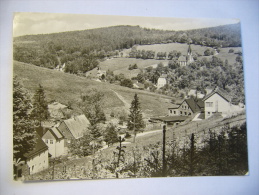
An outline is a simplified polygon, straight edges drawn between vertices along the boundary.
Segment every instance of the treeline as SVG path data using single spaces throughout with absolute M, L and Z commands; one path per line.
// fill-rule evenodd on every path
M 186 31 L 171 31 L 161 30 L 142 28 L 138 26 L 118 26 L 94 29 L 88 30 L 36 35 L 28 35 L 14 38 L 14 51 L 13 56 L 14 60 L 49 68 L 54 68 L 58 65 L 66 63 L 69 67 L 64 71 L 76 74 L 88 71 L 96 67 L 99 61 L 107 57 L 116 56 L 121 56 L 121 50 L 131 48 L 135 45 L 157 44 L 174 42 L 198 44 L 213 47 L 241 46 L 240 31 L 240 24 L 239 24 L 228 25 L 217 27 Z M 131 56 L 146 59 L 154 58 L 154 52 L 150 51 L 138 51 Z M 160 58 L 164 58 L 163 54 L 161 54 Z M 89 61 L 85 63 L 81 61 Z M 78 66 L 75 68 L 71 68 L 74 66 Z

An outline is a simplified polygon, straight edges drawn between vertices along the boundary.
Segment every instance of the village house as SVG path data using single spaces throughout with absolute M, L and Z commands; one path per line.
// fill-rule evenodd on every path
M 66 67 L 65 63 L 62 65 L 57 65 L 55 69 L 59 71 L 64 72 L 65 70 L 65 65 Z
M 57 128 L 60 132 L 65 138 L 68 143 L 73 139 L 78 139 L 82 137 L 87 131 L 90 124 L 89 120 L 84 116 L 86 115 L 80 115 L 78 116 L 73 116 L 72 118 L 62 121 L 58 127 Z
M 144 90 L 144 84 L 137 82 L 139 81 L 134 80 L 133 83 L 133 88 L 136 89 Z
M 162 74 L 158 79 L 157 84 L 157 88 L 159 89 L 163 87 L 167 84 L 167 75 L 166 74 Z
M 180 105 L 168 108 L 168 115 L 171 116 L 192 116 L 196 113 L 200 113 L 204 112 L 204 102 L 200 99 L 188 98 L 190 99 L 185 99 Z
M 49 153 L 50 155 L 51 153 L 51 157 L 58 157 L 65 154 L 65 146 L 64 137 L 60 131 L 55 127 L 50 128 L 52 129 L 48 129 L 42 137 L 42 139 L 48 147 Z
M 178 58 L 178 62 L 180 66 L 186 66 L 187 64 L 186 56 L 181 56 Z
M 28 166 L 29 172 L 29 174 L 33 174 L 41 171 L 48 168 L 48 147 L 37 133 L 36 134 L 36 143 L 34 149 L 30 152 L 24 155 L 26 159 L 26 162 Z
M 240 106 L 234 105 L 231 103 L 231 99 L 226 92 L 221 89 L 217 87 L 213 90 L 213 91 L 204 97 L 203 99 L 205 106 L 205 119 L 206 119 L 212 116 L 213 114 L 218 113 L 222 114 L 224 117 L 224 115 L 228 115 L 235 112 L 241 111 L 245 108 L 241 108 Z

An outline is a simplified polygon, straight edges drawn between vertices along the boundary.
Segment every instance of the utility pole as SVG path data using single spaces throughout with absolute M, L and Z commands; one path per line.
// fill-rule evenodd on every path
M 163 149 L 162 147 L 163 153 L 162 152 L 163 156 L 163 171 L 162 169 L 163 173 L 162 171 L 162 176 L 166 177 L 166 169 L 165 154 L 165 148 L 166 134 L 166 125 L 164 125 L 163 128 Z

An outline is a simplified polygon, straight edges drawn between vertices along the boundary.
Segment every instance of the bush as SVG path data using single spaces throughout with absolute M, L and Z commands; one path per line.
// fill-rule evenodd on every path
M 227 53 L 233 53 L 234 51 L 234 49 L 229 49 L 229 52 Z

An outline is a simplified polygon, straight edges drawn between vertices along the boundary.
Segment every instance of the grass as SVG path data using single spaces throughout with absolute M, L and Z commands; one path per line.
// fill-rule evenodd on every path
M 169 60 L 163 60 L 149 59 L 145 60 L 132 58 L 125 58 L 129 53 L 132 49 L 127 49 L 123 50 L 124 54 L 122 58 L 115 58 L 106 60 L 100 63 L 100 66 L 102 70 L 108 70 L 114 71 L 114 74 L 119 74 L 121 73 L 125 75 L 125 77 L 130 78 L 137 76 L 138 73 L 140 73 L 140 69 L 143 69 L 149 66 L 160 63 L 161 62 L 167 65 L 168 61 Z M 175 51 L 180 51 L 183 55 L 187 55 L 188 45 L 184 43 L 185 44 L 179 43 L 170 43 L 168 44 L 163 44 L 145 45 L 141 45 L 137 46 L 138 51 L 139 50 L 152 50 L 156 52 L 167 52 L 167 55 L 170 51 L 177 50 Z M 227 48 L 220 48 L 220 52 L 216 56 L 220 58 L 225 62 L 226 58 L 228 61 L 228 63 L 233 65 L 237 56 L 235 52 L 239 51 L 243 51 L 241 47 L 229 47 Z M 200 60 L 203 58 L 207 58 L 208 60 L 212 58 L 212 56 L 204 56 L 204 51 L 208 48 L 212 50 L 212 48 L 205 46 L 195 45 L 191 45 L 192 50 L 193 54 L 197 53 L 201 55 L 201 56 L 197 58 Z M 134 65 L 132 64 L 137 64 L 137 65 L 139 69 L 133 70 L 128 70 L 129 64 Z M 234 53 L 228 53 L 229 49 L 232 49 L 230 48 L 234 49 Z M 94 76 L 95 75 L 94 71 L 88 73 L 90 74 L 93 72 Z
M 167 96 L 156 94 L 146 91 L 128 88 L 112 84 L 94 81 L 88 79 L 84 77 L 80 77 L 75 75 L 67 74 L 57 71 L 28 64 L 14 61 L 14 75 L 16 75 L 22 80 L 24 87 L 28 90 L 33 94 L 40 83 L 44 87 L 46 95 L 47 101 L 52 101 L 54 100 L 67 105 L 68 102 L 72 102 L 72 108 L 76 107 L 77 103 L 80 99 L 80 95 L 87 92 L 90 88 L 96 88 L 104 93 L 104 99 L 103 106 L 106 111 L 109 112 L 109 110 L 114 109 L 119 110 L 125 108 L 124 104 L 112 90 L 116 91 L 119 94 L 124 98 L 126 102 L 130 104 L 133 99 L 135 93 L 139 94 L 141 106 L 144 113 L 146 117 L 152 116 L 167 115 L 167 108 L 171 106 L 170 102 L 171 98 Z

